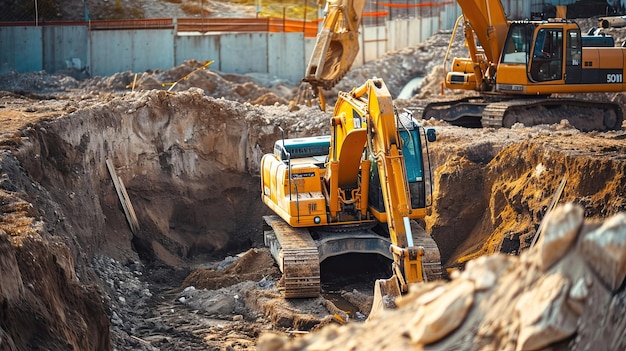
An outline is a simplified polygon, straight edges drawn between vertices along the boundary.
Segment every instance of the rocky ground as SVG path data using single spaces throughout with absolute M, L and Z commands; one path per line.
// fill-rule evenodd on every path
M 624 349 L 624 307 L 626 178 L 626 130 L 582 133 L 566 123 L 507 129 L 464 129 L 433 120 L 421 121 L 438 132 L 438 140 L 430 146 L 434 183 L 433 205 L 425 221 L 426 229 L 436 239 L 452 281 L 414 286 L 398 308 L 364 324 L 371 302 L 371 281 L 347 282 L 340 288 L 325 288 L 325 294 L 317 299 L 286 300 L 280 297 L 280 275 L 263 245 L 260 216 L 270 213 L 260 201 L 258 172 L 261 155 L 270 151 L 282 128 L 288 137 L 327 134 L 329 114 L 312 107 L 289 108 L 297 88 L 259 75 L 230 75 L 202 68 L 203 63 L 191 61 L 170 70 L 140 73 L 122 72 L 109 77 L 81 77 L 77 72 L 8 74 L 0 79 L 0 272 L 0 350 L 50 349 L 184 350 L 407 349 Z M 439 33 L 421 45 L 396 52 L 354 70 L 336 87 L 345 91 L 373 76 L 383 77 L 395 97 L 413 76 L 429 74 L 416 97 L 396 104 L 405 107 L 418 106 L 439 95 L 437 66 L 450 33 Z M 140 226 L 134 232 L 130 229 L 106 165 L 108 160 L 127 189 Z M 564 177 L 567 181 L 560 203 L 569 204 L 545 216 L 556 190 Z M 541 240 L 530 247 L 542 222 Z M 622 93 L 607 97 L 622 102 Z

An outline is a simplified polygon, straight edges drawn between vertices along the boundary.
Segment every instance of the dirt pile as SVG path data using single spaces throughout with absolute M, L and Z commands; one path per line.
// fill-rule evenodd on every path
M 205 269 L 197 270 L 188 275 L 183 282 L 183 286 L 194 286 L 195 288 L 213 290 L 233 285 L 240 282 L 247 281 L 260 281 L 267 278 L 271 278 L 274 280 L 280 279 L 280 272 L 274 264 L 274 260 L 267 250 L 251 250 L 235 261 L 235 263 L 223 270 L 215 270 Z
M 433 210 L 426 219 L 427 229 L 434 237 L 443 253 L 442 257 L 449 267 L 460 267 L 469 259 L 496 252 L 517 253 L 527 249 L 557 188 L 564 177 L 568 180 L 560 202 L 575 202 L 584 206 L 586 216 L 592 218 L 604 218 L 626 210 L 626 191 L 624 175 L 626 161 L 623 157 L 626 145 L 624 131 L 600 133 L 596 132 L 583 133 L 566 124 L 552 126 L 518 127 L 508 130 L 495 130 L 491 129 L 473 130 L 440 126 L 436 127 L 439 137 L 438 141 L 430 146 L 436 177 Z
M 614 216 L 601 223 L 583 219 L 583 207 L 568 204 L 557 209 L 546 218 L 545 230 L 537 245 L 519 257 L 504 255 L 485 256 L 470 262 L 462 273 L 456 272 L 449 284 L 433 283 L 411 287 L 410 293 L 400 301 L 398 310 L 388 311 L 366 324 L 324 328 L 321 332 L 292 341 L 266 334 L 259 341 L 259 350 L 348 349 L 371 350 L 477 350 L 522 350 L 551 348 L 556 350 L 623 349 L 626 345 L 625 321 L 623 317 L 626 298 L 624 279 L 626 275 L 626 216 L 622 213 Z
M 212 71 L 209 63 L 189 60 L 182 64 L 167 70 L 148 71 L 136 74 L 130 71 L 122 72 L 106 77 L 88 77 L 84 72 L 69 69 L 52 75 L 43 71 L 24 73 L 10 72 L 4 75 L 0 83 L 0 91 L 12 92 L 36 98 L 71 100 L 70 94 L 91 95 L 96 95 L 100 94 L 118 96 L 131 91 L 164 90 L 170 92 L 185 91 L 193 87 L 202 89 L 206 95 L 231 101 L 246 102 L 256 105 L 286 105 L 294 96 L 296 88 L 291 86 L 284 80 L 273 78 L 260 74 L 228 74 Z

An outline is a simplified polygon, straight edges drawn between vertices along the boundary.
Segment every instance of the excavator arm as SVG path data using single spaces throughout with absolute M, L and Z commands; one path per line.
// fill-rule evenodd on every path
M 359 50 L 358 31 L 361 21 L 365 0 L 328 0 L 328 9 L 323 22 L 323 26 L 318 34 L 316 44 L 306 70 L 303 80 L 311 85 L 315 93 L 322 89 L 330 90 L 348 72 Z
M 331 144 L 331 157 L 329 161 L 333 161 L 333 148 L 341 148 L 349 136 L 359 132 L 367 134 L 366 154 L 371 156 L 374 160 L 380 176 L 383 199 L 391 242 L 390 248 L 393 258 L 393 275 L 389 280 L 378 281 L 375 290 L 379 296 L 376 300 L 383 301 L 382 296 L 387 295 L 389 301 L 408 290 L 408 284 L 423 281 L 422 257 L 424 253 L 424 248 L 414 246 L 409 216 L 411 209 L 410 195 L 404 157 L 402 153 L 402 141 L 397 130 L 392 97 L 383 81 L 379 79 L 370 79 L 364 84 L 348 93 L 341 93 L 335 106 Z M 326 179 L 333 185 L 332 179 L 340 174 L 332 174 L 333 167 L 328 167 Z
M 502 51 L 504 47 L 509 27 L 509 23 L 500 0 L 456 0 L 462 10 L 465 39 L 469 53 L 469 57 L 463 58 L 455 58 L 453 65 L 453 72 L 446 79 L 448 87 L 453 88 L 449 83 L 458 84 L 453 77 L 455 71 L 473 72 L 472 78 L 465 85 L 465 89 L 481 91 L 490 90 L 495 83 L 495 78 Z M 451 45 L 454 38 L 451 38 Z
M 509 26 L 504 9 L 500 0 L 456 0 L 461 8 L 466 22 L 466 33 L 468 27 L 475 34 L 479 44 L 484 50 L 485 55 L 488 61 L 496 64 L 499 62 L 501 53 L 504 46 Z
M 359 50 L 358 33 L 366 0 L 329 0 L 327 12 L 324 19 L 322 28 L 318 34 L 316 44 L 308 64 L 303 82 L 309 83 L 313 89 L 314 94 L 320 95 L 320 89 L 328 90 L 335 86 L 338 82 L 350 69 Z M 466 37 L 470 54 L 467 64 L 472 64 L 476 78 L 476 84 L 480 85 L 484 80 L 493 80 L 498 62 L 505 43 L 509 25 L 504 9 L 500 0 L 456 0 L 463 12 Z

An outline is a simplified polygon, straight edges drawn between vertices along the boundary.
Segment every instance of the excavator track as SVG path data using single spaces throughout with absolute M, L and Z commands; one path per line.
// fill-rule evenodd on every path
M 556 124 L 563 120 L 568 120 L 571 125 L 582 131 L 601 130 L 601 131 L 622 129 L 623 113 L 620 105 L 613 102 L 585 101 L 570 99 L 516 99 L 488 104 L 483 112 L 482 125 L 488 127 L 502 127 L 509 128 L 516 123 L 521 123 L 527 126 L 542 124 Z
M 269 247 L 271 252 L 283 274 L 284 286 L 284 294 L 285 298 L 317 297 L 320 293 L 320 275 L 319 254 L 315 243 L 307 229 L 291 227 L 279 217 L 275 215 L 264 216 L 264 237 L 265 245 Z
M 454 125 L 471 128 L 481 128 L 481 119 L 483 111 L 487 104 L 482 98 L 470 97 L 446 101 L 436 101 L 428 103 L 422 110 L 422 119 L 428 119 L 433 118 L 438 120 L 442 120 Z
M 601 130 L 620 130 L 623 122 L 623 111 L 619 104 L 606 101 L 585 101 L 572 99 L 552 98 L 536 98 L 532 99 L 524 98 L 503 100 L 495 97 L 488 98 L 469 98 L 444 102 L 432 102 L 423 109 L 422 118 L 427 119 L 431 117 L 449 122 L 454 125 L 469 127 L 480 127 L 509 128 L 518 122 L 526 126 L 532 126 L 542 124 L 556 124 L 567 119 L 571 125 L 582 131 Z
M 314 241 L 308 229 L 291 227 L 279 217 L 275 215 L 264 216 L 264 241 L 275 259 L 283 275 L 285 298 L 294 298 L 317 297 L 320 293 L 320 263 L 318 245 L 324 245 L 324 240 Z M 436 243 L 416 221 L 411 221 L 412 236 L 414 246 L 420 246 L 424 248 L 423 264 L 425 281 L 430 281 L 443 279 L 443 273 L 440 252 Z M 387 247 L 392 244 L 388 237 L 380 237 L 371 230 L 372 224 L 368 223 L 363 225 L 332 229 L 337 233 L 330 236 L 337 240 L 367 240 L 376 237 L 381 241 L 383 246 Z M 390 251 L 379 249 L 377 253 L 382 254 L 392 260 Z M 372 247 L 371 243 L 365 246 Z

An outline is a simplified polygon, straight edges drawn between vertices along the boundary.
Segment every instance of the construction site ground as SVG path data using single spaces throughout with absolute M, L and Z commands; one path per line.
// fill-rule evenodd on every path
M 280 272 L 263 244 L 261 217 L 271 213 L 260 201 L 259 161 L 284 131 L 287 138 L 328 134 L 330 113 L 314 107 L 289 108 L 298 88 L 271 77 L 197 70 L 203 63 L 191 61 L 168 70 L 139 73 L 133 90 L 134 73 L 122 72 L 109 77 L 88 77 L 82 72 L 9 73 L 0 79 L 0 350 L 140 350 L 419 349 L 624 349 L 626 345 L 624 275 L 626 271 L 626 131 L 580 132 L 564 121 L 556 125 L 514 126 L 510 129 L 465 129 L 430 119 L 420 121 L 437 132 L 437 141 L 429 146 L 434 177 L 432 207 L 422 224 L 437 242 L 451 279 L 413 287 L 399 309 L 366 323 L 373 292 L 373 277 L 360 271 L 333 278 L 333 287 L 317 299 L 284 300 L 280 292 Z M 374 76 L 383 78 L 395 97 L 414 76 L 426 76 L 415 98 L 395 101 L 398 107 L 418 111 L 428 101 L 439 98 L 442 60 L 450 33 L 439 33 L 418 46 L 391 53 L 374 62 L 355 68 L 335 90 L 348 90 Z M 563 179 L 567 179 L 559 208 L 546 223 L 537 247 L 529 248 Z M 121 206 L 107 161 L 128 193 L 129 202 Z M 623 102 L 623 93 L 578 96 Z M 138 227 L 131 231 L 123 206 L 133 207 Z M 609 243 L 589 242 L 599 232 Z M 179 81 L 170 92 L 160 84 Z M 331 106 L 338 91 L 326 95 Z

